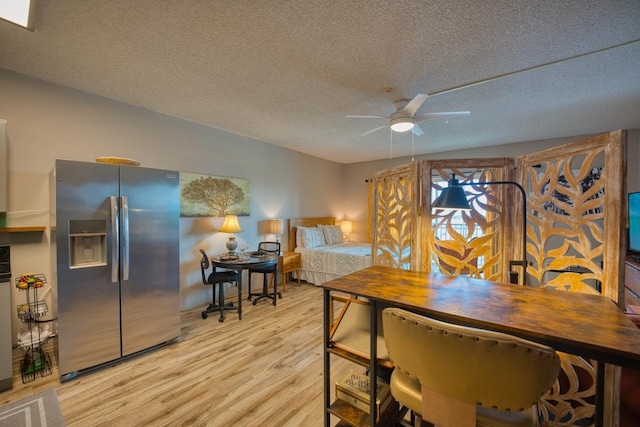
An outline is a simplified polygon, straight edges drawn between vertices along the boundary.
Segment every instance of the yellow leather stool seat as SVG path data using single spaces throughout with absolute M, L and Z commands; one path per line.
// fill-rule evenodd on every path
M 499 411 L 489 408 L 477 406 L 477 427 L 529 427 L 537 424 L 537 415 L 535 405 L 527 410 L 514 413 L 510 412 Z M 394 370 L 391 377 L 390 388 L 392 394 L 396 400 L 416 413 L 421 415 L 422 411 L 422 399 L 420 382 L 399 370 Z
M 416 413 L 421 415 L 422 409 L 422 403 L 421 386 L 419 381 L 412 378 L 398 369 L 394 369 L 391 376 L 390 387 L 392 395 L 396 400 Z
M 559 357 L 552 348 L 503 333 L 446 323 L 397 308 L 386 308 L 382 313 L 385 343 L 390 357 L 395 366 L 391 379 L 391 391 L 396 400 L 421 415 L 424 420 L 440 425 L 459 426 L 538 426 L 536 401 L 552 386 L 558 375 L 560 367 Z

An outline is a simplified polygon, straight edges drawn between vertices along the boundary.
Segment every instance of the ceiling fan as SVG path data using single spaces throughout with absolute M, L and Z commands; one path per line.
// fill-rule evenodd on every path
M 471 113 L 469 111 L 449 112 L 423 113 L 415 114 L 429 95 L 423 94 L 418 94 L 410 101 L 403 99 L 395 101 L 396 111 L 388 117 L 379 116 L 357 115 L 347 115 L 348 118 L 385 118 L 389 120 L 389 123 L 370 130 L 362 134 L 364 136 L 389 126 L 393 131 L 400 132 L 405 132 L 410 130 L 417 136 L 423 135 L 424 133 L 417 123 L 422 121 L 436 119 L 443 119 L 467 116 Z

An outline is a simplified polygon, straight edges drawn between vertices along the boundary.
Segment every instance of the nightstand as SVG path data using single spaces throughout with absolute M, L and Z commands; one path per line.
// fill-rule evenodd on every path
M 300 276 L 299 271 L 301 268 L 301 257 L 300 253 L 287 251 L 284 251 L 279 257 L 279 271 L 283 276 L 283 291 L 286 291 L 287 278 L 291 272 L 296 271 L 298 272 L 297 279 L 299 285 L 300 283 Z

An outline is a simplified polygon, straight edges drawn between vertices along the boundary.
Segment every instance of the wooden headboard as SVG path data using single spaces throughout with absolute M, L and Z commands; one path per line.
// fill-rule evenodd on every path
M 307 227 L 315 227 L 319 224 L 328 225 L 336 225 L 335 217 L 318 217 L 314 218 L 291 218 L 287 220 L 288 226 L 288 251 L 294 251 L 296 247 L 296 240 L 297 228 L 298 226 Z

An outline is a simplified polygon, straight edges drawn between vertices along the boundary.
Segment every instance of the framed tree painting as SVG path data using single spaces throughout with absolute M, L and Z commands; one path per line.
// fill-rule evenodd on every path
M 180 217 L 222 217 L 229 214 L 247 217 L 250 213 L 250 183 L 247 179 L 214 176 L 191 173 L 180 172 Z

